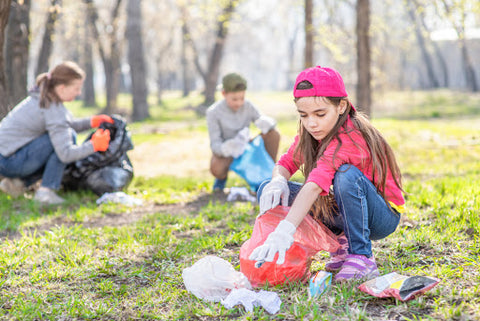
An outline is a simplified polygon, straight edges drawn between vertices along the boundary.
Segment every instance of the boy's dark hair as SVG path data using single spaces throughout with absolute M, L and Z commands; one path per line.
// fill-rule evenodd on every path
M 234 92 L 245 91 L 247 87 L 247 83 L 245 79 L 240 75 L 236 73 L 232 73 L 225 75 L 222 80 L 222 84 L 224 92 Z

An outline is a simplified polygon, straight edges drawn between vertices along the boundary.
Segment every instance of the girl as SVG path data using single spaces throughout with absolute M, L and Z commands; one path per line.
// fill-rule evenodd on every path
M 74 119 L 62 103 L 74 100 L 81 92 L 85 72 L 75 62 L 65 62 L 56 66 L 51 72 L 40 74 L 36 80 L 36 85 L 27 98 L 14 107 L 0 123 L 0 174 L 6 177 L 0 182 L 1 190 L 15 197 L 21 195 L 27 186 L 31 185 L 41 178 L 41 185 L 35 194 L 34 199 L 40 202 L 50 204 L 58 204 L 65 201 L 54 192 L 59 189 L 66 164 L 82 159 L 98 151 L 107 151 L 110 139 L 110 134 L 108 130 L 97 130 L 89 141 L 79 146 L 75 144 L 76 132 L 99 126 L 103 122 L 114 122 L 112 118 L 106 115 L 98 115 L 83 119 Z
M 284 154 L 274 168 L 271 181 L 263 183 L 258 192 L 260 215 L 279 204 L 291 207 L 287 216 L 268 237 L 263 245 L 256 248 L 250 256 L 251 260 L 272 262 L 278 251 L 277 264 L 283 264 L 286 251 L 291 247 L 296 228 L 308 213 L 321 221 L 337 235 L 341 248 L 331 255 L 331 259 L 326 265 L 326 270 L 338 272 L 335 277 L 335 281 L 340 282 L 352 279 L 371 278 L 379 275 L 370 241 L 384 238 L 394 232 L 399 222 L 404 203 L 401 184 L 401 175 L 392 150 L 380 133 L 371 125 L 365 117 L 358 113 L 348 99 L 343 80 L 338 72 L 330 68 L 317 67 L 303 70 L 297 77 L 293 93 L 300 118 L 298 135 L 286 154 Z M 287 180 L 300 168 L 306 179 L 304 186 Z M 332 184 L 334 191 L 329 191 Z

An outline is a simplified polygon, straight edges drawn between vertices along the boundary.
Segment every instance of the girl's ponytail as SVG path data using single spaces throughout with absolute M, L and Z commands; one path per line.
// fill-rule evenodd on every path
M 43 73 L 39 75 L 38 75 L 36 79 L 36 85 L 39 89 L 40 93 L 40 108 L 47 108 L 49 107 L 53 97 L 51 97 L 54 92 L 53 93 L 53 88 L 49 88 L 51 87 L 51 74 L 47 73 Z

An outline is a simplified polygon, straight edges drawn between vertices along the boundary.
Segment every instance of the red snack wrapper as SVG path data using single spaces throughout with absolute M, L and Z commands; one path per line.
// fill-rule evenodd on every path
M 411 277 L 398 274 L 395 272 L 387 274 L 362 283 L 359 287 L 360 290 L 373 296 L 383 298 L 390 297 L 394 297 L 401 301 L 407 301 L 415 298 L 429 290 L 438 284 L 440 280 L 435 278 L 424 276 L 413 276 Z

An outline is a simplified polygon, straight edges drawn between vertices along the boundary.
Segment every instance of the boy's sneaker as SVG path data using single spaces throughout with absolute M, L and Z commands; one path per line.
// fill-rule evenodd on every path
M 227 179 L 222 179 L 224 180 L 219 179 L 215 179 L 213 189 L 214 192 L 219 191 L 223 191 L 225 187 Z
M 40 187 L 36 192 L 34 198 L 34 200 L 44 204 L 53 205 L 57 205 L 62 203 L 66 201 L 65 200 L 56 194 L 52 189 L 44 187 Z
M 348 254 L 348 247 L 349 249 L 348 241 L 344 233 L 340 234 L 337 238 L 338 243 L 339 241 L 340 247 L 336 252 L 330 252 L 330 259 L 325 265 L 325 270 L 329 272 L 334 272 L 339 271 L 345 261 L 346 257 Z
M 26 188 L 24 183 L 21 179 L 17 178 L 3 178 L 0 183 L 0 190 L 7 194 L 8 194 L 13 197 L 17 197 L 24 194 Z
M 379 276 L 379 272 L 374 257 L 368 258 L 364 255 L 352 254 L 348 254 L 346 258 L 339 273 L 335 276 L 334 280 L 337 282 L 345 282 L 350 280 L 369 279 Z

